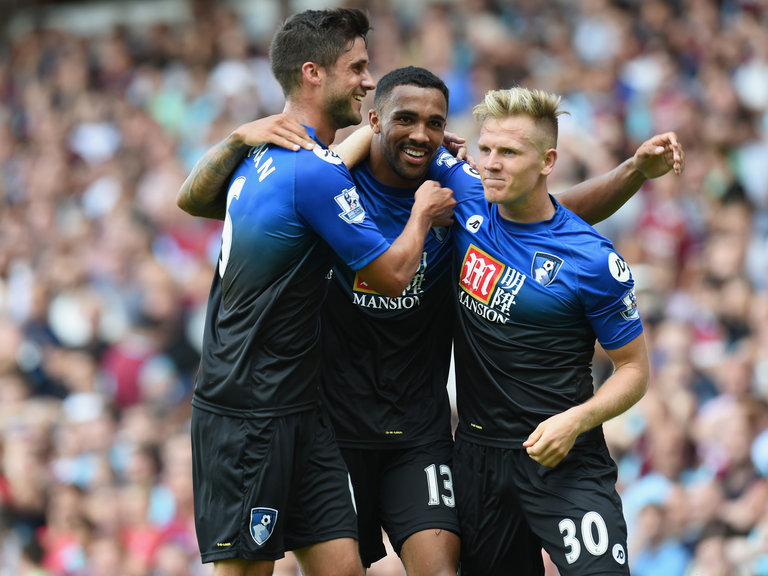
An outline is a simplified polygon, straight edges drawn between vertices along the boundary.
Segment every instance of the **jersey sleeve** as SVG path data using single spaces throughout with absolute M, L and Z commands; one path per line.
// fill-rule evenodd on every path
M 590 259 L 586 269 L 582 271 L 581 291 L 586 313 L 599 342 L 606 349 L 616 349 L 630 342 L 642 333 L 643 329 L 634 289 L 634 282 L 628 265 L 615 251 L 609 243 L 600 247 L 595 256 Z
M 297 163 L 294 195 L 297 213 L 339 256 L 352 270 L 358 270 L 374 260 L 389 248 L 390 244 L 367 214 L 350 174 L 336 153 L 316 146 L 311 152 L 307 151 Z
M 457 160 L 445 147 L 441 147 L 431 164 L 427 175 L 428 179 L 438 181 L 441 186 L 451 188 L 454 193 L 454 197 L 458 203 L 474 197 L 482 193 L 482 184 L 479 173 L 466 162 Z

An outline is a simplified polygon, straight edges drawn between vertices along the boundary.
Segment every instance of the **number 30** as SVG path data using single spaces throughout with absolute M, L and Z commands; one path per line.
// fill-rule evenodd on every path
M 589 553 L 595 556 L 600 556 L 606 552 L 609 544 L 607 527 L 604 520 L 599 513 L 592 511 L 584 515 L 581 522 L 581 538 L 586 549 Z M 574 521 L 570 519 L 562 519 L 558 526 L 560 531 L 563 536 L 563 541 L 568 550 L 565 555 L 567 561 L 570 565 L 575 562 L 581 554 L 581 545 L 576 535 L 576 525 Z M 594 536 L 593 529 L 597 532 L 597 540 Z

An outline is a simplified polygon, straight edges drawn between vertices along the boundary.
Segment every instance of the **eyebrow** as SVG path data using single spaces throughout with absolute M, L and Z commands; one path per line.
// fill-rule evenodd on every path
M 352 67 L 356 67 L 362 64 L 366 65 L 366 67 L 369 63 L 369 59 L 367 58 L 360 58 L 356 60 L 351 62 L 350 62 L 349 66 Z
M 418 112 L 408 109 L 397 109 L 392 111 L 392 115 L 400 115 L 419 116 Z M 447 119 L 439 114 L 433 114 L 429 116 L 429 119 L 444 121 Z

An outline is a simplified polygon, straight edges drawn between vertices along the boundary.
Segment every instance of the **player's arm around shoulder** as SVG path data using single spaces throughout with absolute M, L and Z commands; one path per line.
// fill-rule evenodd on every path
M 373 135 L 373 131 L 368 124 L 357 129 L 341 142 L 332 148 L 350 170 L 355 166 L 363 162 L 369 156 Z
M 195 165 L 177 193 L 176 201 L 179 208 L 192 215 L 224 220 L 226 213 L 227 187 L 233 172 L 252 147 L 266 143 L 271 143 L 295 151 L 303 148 L 309 150 L 314 147 L 314 142 L 300 123 L 283 113 L 263 118 L 241 125 L 221 141 L 208 150 Z

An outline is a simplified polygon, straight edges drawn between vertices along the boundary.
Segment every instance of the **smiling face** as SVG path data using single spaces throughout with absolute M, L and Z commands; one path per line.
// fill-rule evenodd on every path
M 324 95 L 323 108 L 325 113 L 337 129 L 360 123 L 362 119 L 361 110 L 362 102 L 368 92 L 376 87 L 368 68 L 368 56 L 364 39 L 357 36 L 350 50 L 342 54 L 333 66 L 327 69 L 327 78 L 324 89 Z
M 370 117 L 371 126 L 378 139 L 372 151 L 371 166 L 375 176 L 385 184 L 404 187 L 417 186 L 423 181 L 433 157 L 443 141 L 447 112 L 447 102 L 441 90 L 410 85 L 401 85 L 395 87 L 377 111 L 372 111 Z
M 478 142 L 479 153 L 477 160 L 487 202 L 499 204 L 499 212 L 503 217 L 518 221 L 537 221 L 550 218 L 554 211 L 546 190 L 546 178 L 554 166 L 557 154 L 553 148 L 546 148 L 547 137 L 530 116 L 519 114 L 496 119 L 490 117 L 483 124 Z

